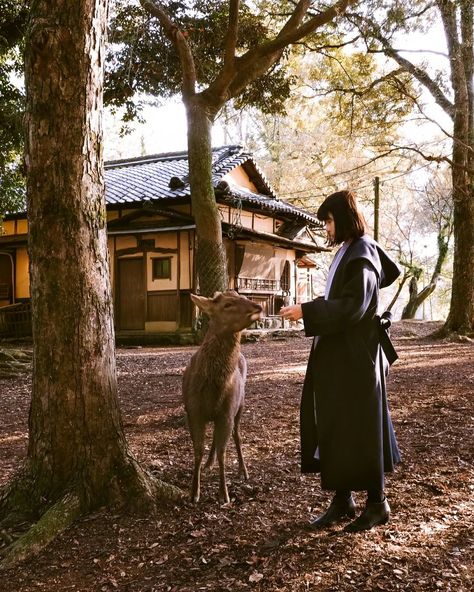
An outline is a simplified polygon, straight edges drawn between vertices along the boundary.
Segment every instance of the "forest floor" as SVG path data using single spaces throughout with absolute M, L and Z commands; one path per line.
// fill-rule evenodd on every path
M 40 556 L 13 570 L 0 573 L 0 592 L 67 591 L 181 592 L 254 590 L 258 592 L 338 591 L 442 591 L 467 592 L 474 589 L 474 347 L 472 342 L 433 340 L 429 335 L 436 323 L 411 322 L 395 323 L 393 333 L 400 358 L 392 368 L 389 383 L 389 401 L 403 459 L 396 472 L 388 477 L 387 494 L 392 510 L 391 522 L 366 533 L 347 534 L 339 527 L 317 533 L 308 529 L 308 520 L 327 506 L 329 495 L 320 490 L 318 476 L 301 476 L 299 469 L 299 401 L 311 340 L 300 336 L 242 344 L 249 364 L 247 404 L 242 423 L 244 453 L 251 478 L 245 483 L 237 479 L 237 462 L 233 444 L 229 445 L 228 470 L 231 504 L 220 507 L 217 501 L 218 469 L 203 474 L 202 496 L 197 508 L 188 503 L 162 508 L 156 517 L 131 517 L 100 511 L 81 520 L 50 545 Z M 192 451 L 180 397 L 181 375 L 195 347 L 119 348 L 117 355 L 120 400 L 127 437 L 136 456 L 151 471 L 186 490 L 190 486 Z M 27 417 L 31 384 L 30 375 L 0 379 L 0 484 L 6 483 L 25 455 L 27 442 Z M 363 494 L 357 494 L 358 505 L 363 505 Z

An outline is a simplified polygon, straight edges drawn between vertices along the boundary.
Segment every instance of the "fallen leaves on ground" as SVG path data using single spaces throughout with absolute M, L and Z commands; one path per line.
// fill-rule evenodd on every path
M 245 343 L 242 348 L 249 362 L 246 409 L 242 422 L 243 449 L 250 475 L 248 483 L 237 479 L 237 460 L 232 443 L 229 447 L 227 464 L 231 504 L 218 505 L 218 469 L 203 473 L 201 502 L 195 507 L 190 504 L 163 508 L 157 516 L 139 518 L 100 511 L 78 522 L 37 558 L 0 576 L 1 592 L 66 591 L 184 592 L 253 590 L 258 592 L 345 591 L 364 590 L 426 592 L 440 591 L 467 592 L 474 589 L 473 574 L 474 471 L 473 467 L 474 383 L 474 349 L 471 341 L 432 340 L 428 334 L 436 328 L 434 323 L 406 322 L 394 324 L 394 335 L 400 359 L 392 368 L 388 390 L 392 414 L 404 460 L 386 484 L 393 517 L 388 525 L 357 535 L 343 533 L 339 527 L 315 533 L 306 526 L 311 515 L 324 509 L 330 496 L 320 490 L 317 476 L 302 476 L 299 470 L 299 402 L 310 341 L 301 336 L 275 341 Z M 194 347 L 161 347 L 117 350 L 120 401 L 127 437 L 136 456 L 151 472 L 187 490 L 192 472 L 192 451 L 180 397 L 181 375 Z M 6 483 L 25 455 L 27 442 L 27 417 L 31 385 L 29 376 L 22 375 L 0 380 L 0 483 Z M 360 507 L 364 504 L 363 494 L 356 495 Z

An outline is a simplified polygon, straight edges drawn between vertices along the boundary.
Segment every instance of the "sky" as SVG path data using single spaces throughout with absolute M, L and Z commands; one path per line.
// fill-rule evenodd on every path
M 160 107 L 146 107 L 143 114 L 146 124 L 135 124 L 133 133 L 122 138 L 119 137 L 119 125 L 117 121 L 117 116 L 113 116 L 110 111 L 106 111 L 104 121 L 104 149 L 105 161 L 110 160 L 186 150 L 187 149 L 186 116 L 183 104 L 176 100 Z M 213 146 L 224 145 L 224 136 L 221 128 L 215 124 L 213 131 Z

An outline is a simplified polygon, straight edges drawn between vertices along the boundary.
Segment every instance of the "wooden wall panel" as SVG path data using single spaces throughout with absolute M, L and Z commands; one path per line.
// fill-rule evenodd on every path
M 171 292 L 163 292 L 159 293 L 153 292 L 148 292 L 147 321 L 151 322 L 154 321 L 177 321 L 177 295 L 175 290 Z

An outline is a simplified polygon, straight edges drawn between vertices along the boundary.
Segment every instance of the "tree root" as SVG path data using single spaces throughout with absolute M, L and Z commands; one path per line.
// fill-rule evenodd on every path
M 159 502 L 170 503 L 180 502 L 185 499 L 185 493 L 179 488 L 171 484 L 161 480 L 147 471 L 137 462 L 133 456 L 130 456 L 126 471 L 120 475 L 120 481 L 110 482 L 109 493 L 110 497 L 106 504 L 112 506 L 121 506 L 134 513 L 154 513 L 159 506 Z
M 12 378 L 17 376 L 20 374 L 28 375 L 31 371 L 32 353 L 27 351 L 21 350 L 8 349 L 0 348 L 0 378 Z
M 154 476 L 151 476 L 154 486 L 157 498 L 158 498 L 164 501 L 177 502 L 184 500 L 187 497 L 183 490 L 169 483 L 163 481 L 159 479 Z
M 61 499 L 45 510 L 39 519 L 15 540 L 5 527 L 18 524 L 26 519 L 31 523 L 33 516 L 41 511 L 41 505 L 26 499 L 25 493 L 30 483 L 27 472 L 23 472 L 0 494 L 0 508 L 4 517 L 0 524 L 0 538 L 8 545 L 3 553 L 3 557 L 0 561 L 0 571 L 14 567 L 23 561 L 37 555 L 49 545 L 55 538 L 69 527 L 80 517 L 95 507 L 92 500 L 86 501 L 79 487 L 64 495 Z M 161 480 L 147 472 L 134 459 L 129 463 L 126 477 L 122 480 L 109 482 L 108 492 L 110 497 L 105 503 L 110 507 L 121 508 L 138 514 L 153 513 L 160 507 L 160 503 L 179 502 L 185 500 L 185 493 L 179 488 Z
M 63 498 L 47 510 L 40 519 L 23 535 L 8 547 L 6 554 L 0 562 L 0 570 L 12 568 L 26 559 L 36 555 L 40 552 L 55 538 L 77 520 L 81 514 L 81 506 L 79 498 L 74 494 L 66 494 Z
M 459 342 L 472 343 L 474 337 L 474 333 L 469 331 L 465 332 L 458 332 L 454 330 L 447 328 L 445 324 L 444 326 L 430 334 L 429 337 L 433 339 L 442 339 L 446 340 L 450 342 Z

